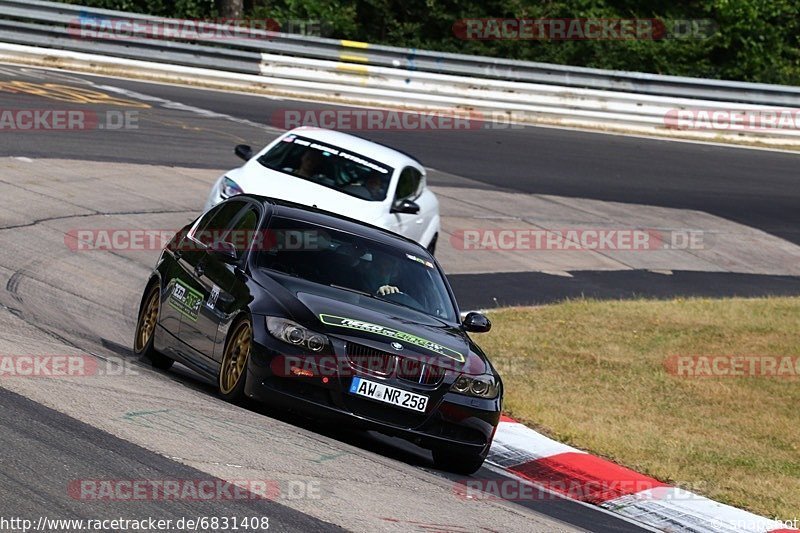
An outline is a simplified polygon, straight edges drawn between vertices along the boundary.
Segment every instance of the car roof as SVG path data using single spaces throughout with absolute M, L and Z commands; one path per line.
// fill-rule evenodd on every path
M 308 126 L 303 126 L 292 130 L 286 133 L 299 135 L 319 141 L 329 143 L 353 151 L 389 165 L 395 168 L 401 168 L 407 166 L 419 167 L 424 173 L 424 168 L 419 160 L 401 151 L 377 142 L 354 135 L 338 131 Z
M 304 221 L 364 236 L 385 244 L 390 244 L 405 252 L 418 254 L 423 247 L 418 243 L 403 236 L 380 227 L 355 219 L 307 205 L 275 198 L 251 194 L 241 194 L 231 198 L 251 198 L 257 201 L 273 207 L 273 214 L 281 217 Z

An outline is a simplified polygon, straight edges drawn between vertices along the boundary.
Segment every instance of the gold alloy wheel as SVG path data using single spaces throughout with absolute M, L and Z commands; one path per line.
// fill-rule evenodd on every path
M 220 377 L 219 379 L 220 389 L 223 394 L 230 394 L 236 387 L 245 371 L 246 364 L 250 353 L 252 333 L 250 323 L 244 320 L 237 328 L 229 343 L 226 347 L 220 371 Z
M 151 295 L 143 309 L 139 322 L 136 337 L 136 343 L 135 350 L 138 352 L 144 351 L 152 337 L 158 319 L 159 305 L 159 290 L 152 290 Z

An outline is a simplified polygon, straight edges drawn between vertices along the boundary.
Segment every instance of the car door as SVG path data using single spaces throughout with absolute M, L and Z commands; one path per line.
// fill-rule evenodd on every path
M 225 202 L 216 207 L 212 216 L 206 218 L 186 237 L 191 241 L 180 252 L 178 273 L 170 290 L 170 306 L 178 310 L 181 316 L 178 338 L 188 349 L 183 350 L 184 354 L 199 366 L 213 373 L 217 370 L 213 362 L 220 319 L 220 308 L 229 300 L 236 276 L 236 265 L 227 263 L 215 250 L 222 248 L 217 244 L 233 237 L 232 231 L 248 211 L 253 209 L 250 201 L 244 199 Z
M 164 280 L 165 286 L 160 315 L 160 323 L 172 336 L 177 337 L 179 333 L 183 313 L 189 312 L 195 305 L 194 299 L 188 296 L 186 287 L 192 286 L 188 264 L 190 260 L 195 261 L 192 254 L 200 247 L 205 247 L 198 239 L 198 230 L 209 226 L 211 221 L 220 211 L 223 207 L 218 205 L 212 208 L 196 220 L 193 224 L 171 249 L 165 252 L 169 257 L 164 272 Z M 179 350 L 180 346 L 175 346 L 170 342 L 170 348 Z
M 233 319 L 250 301 L 250 294 L 247 282 L 246 263 L 248 254 L 256 247 L 253 243 L 263 216 L 263 206 L 255 201 L 247 199 L 246 206 L 239 213 L 227 231 L 219 237 L 220 241 L 227 244 L 227 250 L 235 252 L 234 258 L 227 254 L 210 253 L 206 268 L 200 280 L 204 285 L 206 291 L 210 291 L 204 310 L 216 332 L 213 348 L 207 352 L 216 363 L 221 363 L 228 329 Z M 196 336 L 202 335 L 204 329 L 198 322 Z
M 392 212 L 390 229 L 406 237 L 419 242 L 423 235 L 431 215 L 420 210 L 418 214 Z M 400 173 L 391 206 L 393 206 L 404 200 L 414 201 L 420 197 L 424 184 L 424 179 L 421 172 L 416 168 L 409 166 L 403 169 Z

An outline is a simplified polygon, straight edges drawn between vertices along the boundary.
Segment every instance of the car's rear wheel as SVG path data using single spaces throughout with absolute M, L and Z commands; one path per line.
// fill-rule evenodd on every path
M 480 469 L 484 462 L 486 457 L 486 453 L 464 452 L 445 449 L 432 449 L 434 464 L 438 469 L 462 475 L 471 475 Z
M 247 377 L 247 366 L 252 346 L 252 325 L 249 318 L 241 318 L 232 329 L 232 333 L 227 340 L 220 370 L 218 383 L 220 394 L 225 400 L 236 403 L 243 401 L 245 397 L 244 390 Z
M 134 352 L 139 355 L 147 359 L 153 367 L 164 370 L 170 369 L 174 361 L 154 349 L 154 340 L 155 332 L 158 322 L 160 307 L 160 288 L 158 283 L 155 283 L 150 286 L 142 303 L 139 313 L 135 335 L 134 344 Z

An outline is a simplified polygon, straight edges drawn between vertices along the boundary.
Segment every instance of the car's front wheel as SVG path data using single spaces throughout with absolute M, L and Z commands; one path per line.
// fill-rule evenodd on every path
M 225 400 L 236 403 L 243 401 L 245 397 L 244 391 L 247 375 L 247 366 L 252 345 L 252 324 L 249 318 L 243 318 L 236 322 L 226 343 L 219 375 L 218 383 L 220 394 Z
M 463 475 L 471 475 L 480 469 L 486 458 L 487 453 L 454 451 L 447 449 L 434 449 L 432 452 L 434 463 L 437 469 Z
M 155 283 L 150 286 L 142 303 L 139 313 L 135 335 L 134 346 L 134 353 L 149 360 L 153 367 L 163 370 L 167 370 L 172 367 L 174 361 L 154 349 L 154 342 L 155 330 L 158 323 L 160 304 L 160 287 L 158 283 Z

